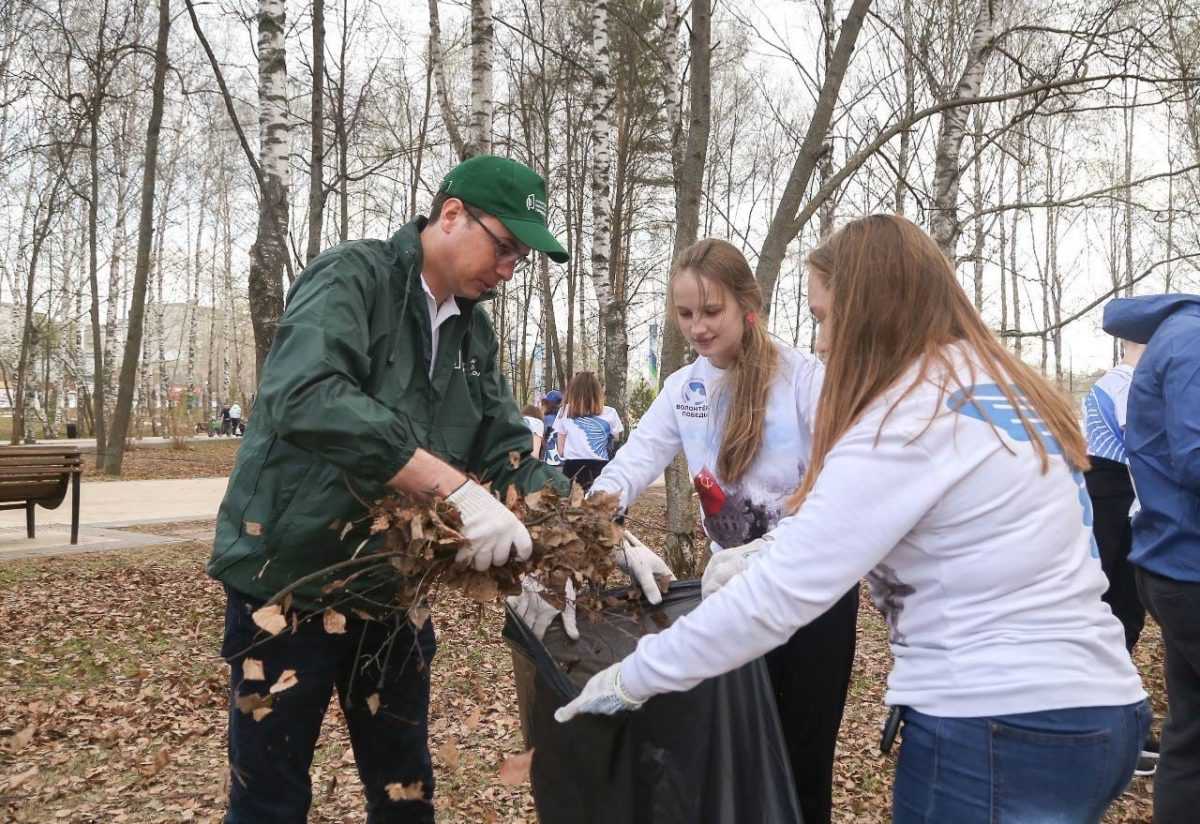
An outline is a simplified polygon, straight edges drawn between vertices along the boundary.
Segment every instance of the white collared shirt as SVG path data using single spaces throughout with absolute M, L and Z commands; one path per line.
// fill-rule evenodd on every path
M 430 322 L 432 353 L 429 366 L 429 374 L 431 378 L 436 364 L 439 340 L 439 327 L 450 318 L 462 314 L 454 296 L 450 296 L 439 306 L 429 286 L 423 273 L 420 278 L 426 301 Z

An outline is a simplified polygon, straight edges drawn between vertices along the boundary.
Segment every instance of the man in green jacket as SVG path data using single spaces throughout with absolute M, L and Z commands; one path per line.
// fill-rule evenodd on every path
M 417 631 L 395 605 L 393 581 L 386 571 L 319 573 L 333 564 L 374 551 L 380 536 L 371 537 L 364 504 L 394 490 L 444 496 L 461 510 L 468 544 L 458 559 L 479 569 L 530 556 L 531 542 L 524 525 L 465 472 L 481 477 L 502 492 L 512 484 L 524 493 L 550 485 L 565 492 L 566 478 L 531 457 L 528 431 L 500 370 L 495 331 L 480 304 L 537 249 L 562 264 L 569 256 L 546 228 L 546 194 L 543 179 L 519 162 L 481 155 L 456 166 L 444 179 L 427 219 L 419 217 L 386 239 L 345 242 L 316 258 L 295 281 L 261 377 L 259 393 L 219 515 L 208 573 L 225 584 L 228 605 L 222 654 L 231 665 L 229 824 L 304 822 L 311 800 L 309 770 L 325 710 L 335 687 L 347 724 L 372 823 L 433 821 L 433 775 L 427 744 L 429 665 L 436 648 L 431 620 Z M 288 628 L 272 638 L 256 626 L 251 615 L 276 593 L 292 586 Z

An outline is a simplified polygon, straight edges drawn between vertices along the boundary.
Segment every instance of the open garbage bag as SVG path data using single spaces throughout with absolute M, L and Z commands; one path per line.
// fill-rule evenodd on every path
M 522 724 L 528 746 L 535 748 L 530 772 L 535 803 L 541 824 L 795 824 L 802 821 L 766 666 L 761 658 L 727 675 L 705 681 L 688 692 L 658 695 L 637 711 L 610 716 L 585 715 L 563 725 L 554 720 L 553 712 L 579 694 L 589 677 L 630 653 L 642 636 L 659 631 L 700 604 L 700 581 L 673 582 L 661 605 L 622 603 L 591 622 L 579 615 L 580 641 L 570 641 L 557 619 L 540 642 L 510 609 L 503 634 L 512 650 Z

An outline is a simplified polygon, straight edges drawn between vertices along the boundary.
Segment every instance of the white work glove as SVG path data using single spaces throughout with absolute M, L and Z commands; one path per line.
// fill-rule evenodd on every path
M 485 571 L 490 565 L 501 566 L 507 562 L 513 549 L 520 560 L 528 560 L 532 551 L 531 537 L 522 522 L 499 501 L 480 485 L 468 479 L 445 499 L 459 510 L 463 521 L 462 534 L 469 542 L 458 551 L 455 560 L 460 563 L 469 564 L 479 571 Z
M 566 635 L 573 640 L 579 640 L 579 635 L 576 620 L 575 591 L 572 579 L 568 577 L 564 588 L 565 602 L 564 609 L 560 610 L 544 598 L 541 594 L 546 588 L 535 579 L 529 576 L 522 576 L 522 593 L 518 596 L 510 596 L 506 599 L 507 603 L 517 616 L 531 629 L 538 640 L 543 640 L 547 628 L 561 612 Z
M 580 695 L 566 705 L 556 710 L 554 718 L 562 724 L 581 714 L 588 713 L 593 714 L 612 715 L 621 711 L 637 709 L 644 704 L 646 699 L 638 699 L 628 694 L 622 687 L 620 672 L 621 662 L 617 662 L 594 675 L 586 684 Z
M 707 598 L 749 567 L 756 560 L 759 553 L 773 543 L 773 538 L 763 537 L 742 546 L 721 550 L 712 556 L 703 573 L 701 590 L 702 598 Z
M 638 586 L 651 604 L 659 604 L 662 600 L 661 594 L 654 575 L 667 576 L 669 580 L 675 580 L 675 576 L 664 561 L 630 532 L 625 530 L 621 546 L 613 551 L 613 560 Z

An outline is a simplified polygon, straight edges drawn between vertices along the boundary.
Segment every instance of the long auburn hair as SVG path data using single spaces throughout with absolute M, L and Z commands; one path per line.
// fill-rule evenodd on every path
M 1039 456 L 1043 473 L 1049 470 L 1049 456 L 1043 437 L 1025 410 L 1032 409 L 1056 439 L 1069 466 L 1082 470 L 1088 467 L 1086 445 L 1068 398 L 1036 371 L 1014 356 L 994 337 L 956 279 L 953 268 L 931 237 L 910 221 L 898 215 L 875 214 L 849 222 L 807 255 L 810 277 L 819 277 L 832 294 L 827 318 L 829 349 L 816 419 L 811 462 L 800 487 L 788 501 L 791 512 L 799 507 L 817 480 L 829 451 L 871 405 L 915 364 L 919 364 L 916 376 L 887 411 L 880 429 L 899 403 L 927 379 L 932 367 L 950 376 L 941 389 L 937 407 L 951 388 L 966 389 L 976 381 L 974 364 L 966 381 L 955 371 L 944 347 L 957 341 L 966 344 L 1016 411 Z
M 598 379 L 593 372 L 583 371 L 575 374 L 568 385 L 565 400 L 567 411 L 567 416 L 573 418 L 599 415 L 603 410 L 605 395 Z
M 733 393 L 729 403 L 717 464 L 718 474 L 723 481 L 738 482 L 748 471 L 761 449 L 765 425 L 768 394 L 779 363 L 779 350 L 771 339 L 764 325 L 762 292 L 744 255 L 732 244 L 716 238 L 701 239 L 683 250 L 672 264 L 671 286 L 680 277 L 695 277 L 702 297 L 706 302 L 708 283 L 720 284 L 734 297 L 745 322 L 740 348 L 727 373 L 726 392 L 730 387 Z M 673 322 L 678 323 L 672 289 L 669 289 L 668 308 Z

